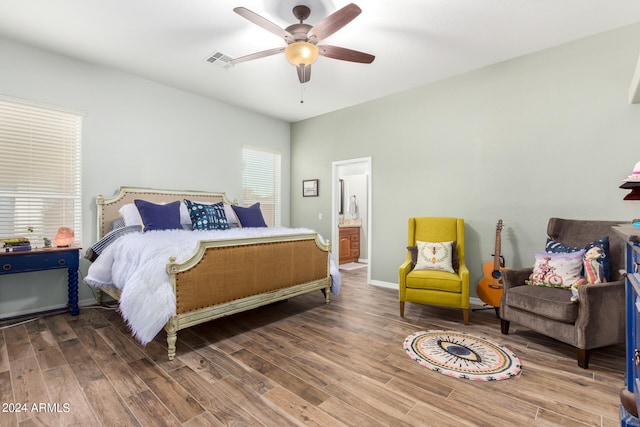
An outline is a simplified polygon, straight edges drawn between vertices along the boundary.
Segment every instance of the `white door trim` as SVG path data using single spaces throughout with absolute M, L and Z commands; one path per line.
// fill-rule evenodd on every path
M 367 264 L 367 284 L 371 283 L 372 242 L 373 238 L 372 231 L 372 168 L 371 157 L 364 157 L 352 159 L 336 161 L 332 162 L 332 230 L 331 234 L 332 244 L 332 250 L 336 263 L 339 263 L 339 239 L 338 230 L 339 216 L 338 211 L 339 189 L 338 183 L 339 177 L 338 171 L 341 166 L 359 164 L 365 164 L 367 176 L 367 252 L 368 263 Z

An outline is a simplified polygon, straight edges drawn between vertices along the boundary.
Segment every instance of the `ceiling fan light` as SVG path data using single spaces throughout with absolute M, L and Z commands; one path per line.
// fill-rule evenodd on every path
M 285 49 L 285 55 L 287 59 L 291 64 L 296 66 L 301 65 L 310 65 L 314 63 L 318 56 L 318 48 L 313 44 L 308 42 L 300 41 L 298 42 L 294 42 L 288 45 Z

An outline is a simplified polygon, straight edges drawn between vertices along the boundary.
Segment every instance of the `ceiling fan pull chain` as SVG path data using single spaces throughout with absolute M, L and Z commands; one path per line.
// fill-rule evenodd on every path
M 303 104 L 304 102 L 304 98 L 303 100 L 304 94 L 304 84 L 300 84 L 301 90 L 300 99 L 300 103 Z

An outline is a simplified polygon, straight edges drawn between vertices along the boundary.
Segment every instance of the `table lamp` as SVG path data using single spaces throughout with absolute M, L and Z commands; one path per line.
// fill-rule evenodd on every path
M 74 242 L 75 237 L 74 233 L 72 229 L 68 227 L 60 227 L 54 239 L 54 243 L 56 247 L 67 247 Z

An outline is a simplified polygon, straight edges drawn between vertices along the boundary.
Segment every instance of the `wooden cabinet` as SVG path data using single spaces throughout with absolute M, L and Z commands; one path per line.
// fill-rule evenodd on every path
M 339 264 L 342 264 L 352 262 L 358 262 L 360 255 L 360 227 L 341 227 L 339 230 Z
M 640 233 L 640 228 L 628 226 L 613 227 L 618 233 L 624 236 L 627 242 L 626 251 L 626 270 L 627 274 L 626 285 L 626 359 L 625 386 L 620 395 L 620 416 L 621 426 L 638 426 L 640 423 L 637 417 L 639 404 L 640 380 L 639 376 L 640 366 L 640 277 L 639 269 L 640 263 L 640 247 L 636 241 Z

